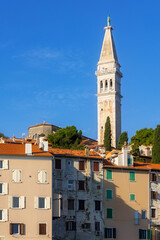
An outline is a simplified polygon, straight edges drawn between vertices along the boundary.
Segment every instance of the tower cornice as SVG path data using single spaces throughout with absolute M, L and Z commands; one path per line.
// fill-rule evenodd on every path
M 115 68 L 111 69 L 107 69 L 101 70 L 97 70 L 95 73 L 96 76 L 101 76 L 109 74 L 113 74 L 117 73 L 122 79 L 123 76 L 119 69 Z
M 118 97 L 123 98 L 123 97 L 119 92 L 115 91 L 110 91 L 108 92 L 104 92 L 96 94 L 97 97 L 103 96 L 101 97 L 105 96 L 103 97 L 114 95 L 120 96 Z

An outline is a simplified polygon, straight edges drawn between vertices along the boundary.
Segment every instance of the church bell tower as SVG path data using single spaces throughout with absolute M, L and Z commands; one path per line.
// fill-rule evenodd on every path
M 110 18 L 108 15 L 108 24 L 105 28 L 105 33 L 101 52 L 99 61 L 97 65 L 97 69 L 96 73 L 97 79 L 97 93 L 98 127 L 98 143 L 103 144 L 104 137 L 105 123 L 108 116 L 110 117 L 111 126 L 112 142 L 112 146 L 116 148 L 118 144 L 118 140 L 121 133 L 121 97 L 122 99 L 121 92 L 121 82 L 122 74 L 120 70 L 120 64 L 119 64 L 115 46 L 112 34 L 113 29 L 110 24 Z

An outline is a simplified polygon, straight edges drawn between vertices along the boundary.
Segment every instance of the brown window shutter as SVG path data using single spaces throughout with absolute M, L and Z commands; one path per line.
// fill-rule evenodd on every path
M 10 223 L 10 235 L 14 234 L 13 233 L 13 225 L 14 224 Z
M 55 169 L 61 169 L 61 159 L 55 159 Z
M 99 162 L 94 162 L 94 171 L 99 171 Z
M 159 179 L 159 174 L 156 174 L 156 181 L 160 180 Z
M 46 235 L 46 224 L 39 224 L 39 235 Z
M 85 170 L 84 167 L 84 161 L 79 161 L 79 170 Z
M 20 224 L 20 235 L 25 235 L 25 225 L 24 224 Z
M 153 174 L 151 172 L 151 181 L 153 181 Z

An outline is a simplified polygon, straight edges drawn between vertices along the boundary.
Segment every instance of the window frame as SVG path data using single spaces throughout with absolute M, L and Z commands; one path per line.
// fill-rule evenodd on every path
M 98 161 L 94 161 L 93 164 L 93 171 L 95 172 L 99 172 L 100 170 L 100 165 L 99 167 L 100 163 Z M 98 168 L 96 167 L 98 166 Z M 96 165 L 97 163 L 97 166 Z M 97 169 L 99 170 L 96 170 Z
M 101 201 L 99 200 L 95 200 L 95 211 L 101 211 Z M 96 205 L 97 204 L 99 205 Z M 98 207 L 97 208 L 97 206 L 98 206 Z
M 155 207 L 151 207 L 151 217 L 152 219 L 156 219 L 157 217 L 157 209 Z M 154 209 L 154 215 L 156 216 L 152 216 L 152 212 Z
M 105 228 L 104 229 L 104 238 L 107 239 L 115 239 L 116 237 L 116 228 L 107 227 Z M 111 232 L 109 234 L 111 233 L 111 236 L 106 236 L 107 234 L 107 230 L 111 230 Z
M 25 224 L 21 223 L 10 223 L 10 235 L 17 236 L 25 235 Z M 18 233 L 13 233 L 13 225 L 18 225 Z
M 78 190 L 81 191 L 85 191 L 85 181 L 83 180 L 79 180 L 78 183 Z M 80 184 L 82 186 L 80 183 L 81 182 L 82 183 L 83 181 L 83 188 L 84 189 L 80 188 Z
M 67 183 L 67 187 L 68 191 L 74 191 L 74 180 L 68 179 Z M 72 183 L 69 183 L 69 180 L 71 182 L 72 180 Z M 71 187 L 71 188 L 70 189 L 70 187 Z
M 143 209 L 141 211 L 141 218 L 142 220 L 146 220 L 147 218 L 147 210 Z M 142 212 L 145 212 L 145 218 L 142 218 L 143 215 Z
M 62 159 L 57 159 L 56 157 L 55 162 L 55 169 L 57 170 L 61 170 L 62 168 Z M 59 166 L 60 166 L 60 167 L 59 168 Z
M 68 211 L 74 211 L 75 210 L 75 199 L 68 199 Z M 73 201 L 72 204 L 71 204 L 71 201 Z M 69 204 L 71 204 L 70 206 Z M 72 208 L 71 208 L 72 205 Z M 69 202 L 70 201 L 70 203 Z
M 85 200 L 81 199 L 79 199 L 78 202 L 78 210 L 81 211 L 85 211 Z M 80 201 L 83 201 L 83 208 L 80 208 Z
M 85 171 L 85 161 L 84 160 L 80 160 L 79 163 L 79 171 Z M 83 162 L 83 167 L 80 166 L 80 162 L 82 164 Z
M 20 197 L 18 196 L 12 196 L 12 208 L 15 209 L 19 209 L 20 207 Z M 18 207 L 14 207 L 14 198 L 18 198 L 19 202 L 18 203 L 19 206 Z

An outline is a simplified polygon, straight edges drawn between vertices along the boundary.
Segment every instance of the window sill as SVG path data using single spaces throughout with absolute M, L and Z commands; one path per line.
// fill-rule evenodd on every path
M 41 182 L 37 182 L 37 184 L 49 184 L 49 182 L 43 182 L 45 183 Z

